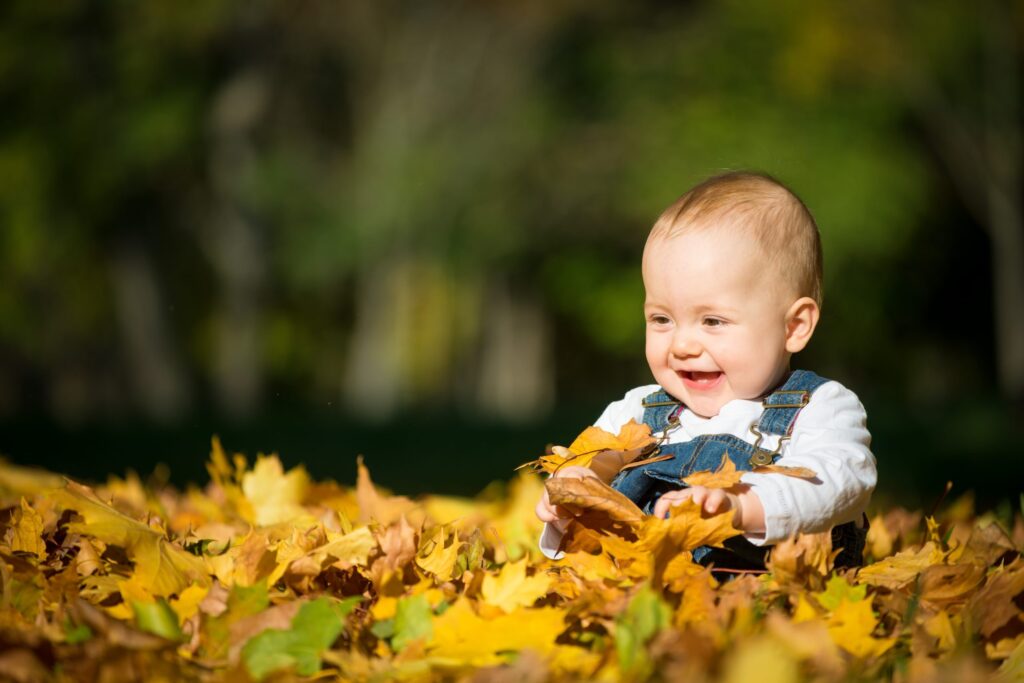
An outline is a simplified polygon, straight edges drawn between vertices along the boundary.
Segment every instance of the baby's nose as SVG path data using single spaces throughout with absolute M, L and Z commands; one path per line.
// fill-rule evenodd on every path
M 686 334 L 676 334 L 672 342 L 671 352 L 678 357 L 690 357 L 700 355 L 702 348 L 700 344 L 692 335 Z

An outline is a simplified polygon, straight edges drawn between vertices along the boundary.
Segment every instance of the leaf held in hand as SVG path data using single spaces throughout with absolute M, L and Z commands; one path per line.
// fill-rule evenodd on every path
M 595 477 L 574 478 L 570 477 L 554 477 L 545 483 L 551 503 L 564 507 L 576 514 L 589 510 L 604 513 L 612 520 L 632 524 L 639 523 L 644 517 L 642 511 L 627 497 Z

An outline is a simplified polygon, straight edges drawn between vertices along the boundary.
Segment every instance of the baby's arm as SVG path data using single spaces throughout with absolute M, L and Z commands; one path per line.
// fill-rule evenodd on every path
M 815 533 L 845 522 L 858 519 L 866 507 L 877 480 L 876 463 L 870 449 L 870 435 L 866 427 L 866 414 L 855 394 L 837 382 L 830 382 L 818 388 L 797 418 L 790 443 L 783 457 L 776 461 L 777 465 L 808 468 L 818 474 L 814 480 L 808 480 L 777 474 L 744 473 L 742 480 L 758 498 L 763 510 L 763 536 L 751 528 L 746 538 L 757 545 L 776 543 L 798 532 Z

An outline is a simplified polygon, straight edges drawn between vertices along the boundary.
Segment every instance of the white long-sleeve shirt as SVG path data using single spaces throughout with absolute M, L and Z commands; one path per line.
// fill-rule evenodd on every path
M 793 425 L 791 439 L 783 441 L 777 465 L 808 468 L 818 474 L 815 480 L 807 480 L 780 474 L 744 473 L 742 479 L 760 499 L 765 512 L 765 532 L 761 534 L 746 533 L 745 538 L 755 545 L 772 545 L 798 532 L 815 533 L 849 521 L 860 521 L 877 481 L 876 461 L 870 450 L 870 435 L 867 429 L 865 410 L 855 394 L 836 381 L 829 381 L 814 391 L 808 403 L 799 413 Z M 669 431 L 668 444 L 683 443 L 705 434 L 731 434 L 753 445 L 757 437 L 748 429 L 762 414 L 761 400 L 737 400 L 726 403 L 715 417 L 703 418 L 686 409 L 679 414 L 679 427 Z M 631 419 L 641 423 L 644 410 L 641 400 L 660 389 L 656 384 L 632 388 L 621 400 L 611 403 L 596 422 L 596 426 L 614 434 Z M 547 524 L 540 540 L 541 551 L 548 557 L 556 558 L 561 535 L 557 528 Z M 778 443 L 779 436 L 766 434 L 760 446 L 772 450 Z

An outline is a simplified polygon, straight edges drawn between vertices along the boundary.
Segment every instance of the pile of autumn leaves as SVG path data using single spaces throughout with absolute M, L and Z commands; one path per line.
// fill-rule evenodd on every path
M 311 676 L 349 680 L 685 680 L 689 681 L 1020 680 L 1024 677 L 1024 523 L 1020 514 L 976 517 L 964 504 L 948 506 L 939 521 L 897 508 L 871 521 L 865 568 L 837 573 L 828 534 L 799 536 L 775 547 L 766 574 L 715 574 L 692 562 L 689 550 L 735 536 L 727 515 L 706 518 L 690 503 L 676 508 L 668 520 L 649 518 L 594 480 L 558 480 L 550 495 L 581 515 L 569 530 L 566 557 L 552 562 L 537 552 L 540 525 L 532 512 L 544 484 L 536 474 L 520 474 L 502 494 L 492 488 L 476 500 L 429 496 L 415 500 L 378 491 L 360 461 L 355 488 L 311 481 L 301 466 L 285 472 L 277 456 L 261 457 L 250 467 L 242 455 L 228 456 L 214 440 L 207 487 L 178 491 L 166 486 L 144 486 L 134 475 L 91 489 L 44 472 L 0 464 L 0 673 L 16 680 L 287 680 Z M 614 436 L 589 430 L 567 449 L 558 449 L 535 464 L 548 472 L 568 462 L 584 464 L 608 448 L 627 454 L 627 459 L 651 457 L 648 434 L 643 429 Z M 726 464 L 717 472 L 698 475 L 703 486 L 729 486 L 739 475 Z M 814 476 L 779 468 L 778 476 Z

